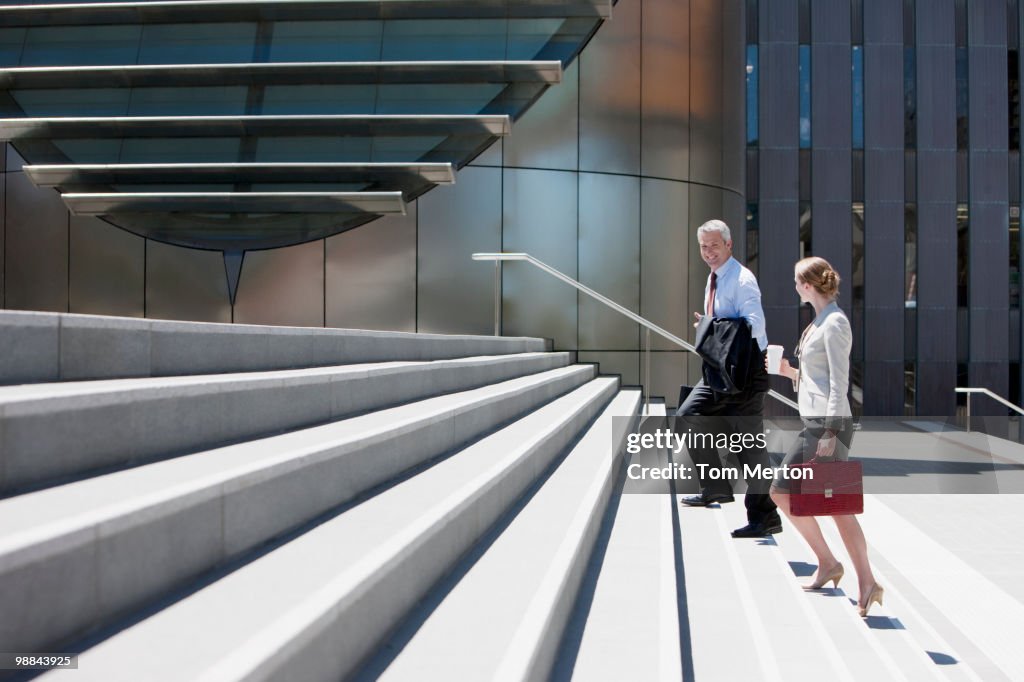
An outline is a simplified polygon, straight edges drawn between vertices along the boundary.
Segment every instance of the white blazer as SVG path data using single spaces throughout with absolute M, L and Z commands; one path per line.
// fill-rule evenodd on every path
M 852 346 L 852 333 L 849 321 L 837 304 L 833 301 L 822 310 L 805 332 L 800 346 L 798 386 L 798 400 L 800 415 L 806 417 L 850 417 L 852 413 L 848 398 L 850 354 Z

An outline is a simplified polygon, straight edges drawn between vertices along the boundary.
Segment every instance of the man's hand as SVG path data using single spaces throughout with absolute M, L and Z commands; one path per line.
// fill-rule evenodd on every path
M 695 312 L 693 313 L 695 320 L 695 321 L 693 325 L 696 329 L 698 327 L 703 316 L 701 313 Z

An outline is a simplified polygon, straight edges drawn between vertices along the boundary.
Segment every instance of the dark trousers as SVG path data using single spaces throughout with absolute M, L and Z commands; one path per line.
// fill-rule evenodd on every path
M 676 412 L 676 417 L 691 417 L 698 416 L 727 418 L 720 420 L 708 420 L 708 427 L 717 430 L 725 428 L 732 433 L 763 433 L 763 408 L 769 385 L 768 378 L 762 363 L 744 391 L 734 395 L 730 395 L 714 392 L 701 381 L 696 385 Z M 777 516 L 777 509 L 768 492 L 772 481 L 761 478 L 747 479 L 748 488 L 745 499 L 748 521 L 752 523 L 760 523 Z M 723 469 L 722 460 L 717 449 L 694 447 L 688 450 L 694 464 L 706 464 L 708 469 Z M 766 449 L 762 447 L 751 447 L 737 455 L 742 470 L 743 465 L 769 467 L 770 463 Z M 732 493 L 730 481 L 723 478 L 716 480 L 701 476 L 700 482 L 703 494 Z M 731 420 L 727 417 L 739 417 Z

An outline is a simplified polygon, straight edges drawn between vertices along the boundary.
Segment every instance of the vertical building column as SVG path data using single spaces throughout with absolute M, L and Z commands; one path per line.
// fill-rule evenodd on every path
M 798 339 L 798 308 L 793 287 L 793 265 L 799 255 L 798 175 L 799 101 L 795 95 L 798 87 L 798 9 L 796 0 L 773 0 L 759 3 L 759 63 L 760 67 L 759 158 L 759 280 L 770 342 L 783 345 L 790 356 Z M 783 386 L 788 382 L 774 378 L 777 389 L 792 390 Z
M 903 413 L 904 356 L 904 185 L 903 22 L 903 7 L 889 0 L 864 0 L 864 66 L 865 100 L 864 123 L 865 187 L 865 299 L 864 338 L 865 350 L 864 405 L 866 415 L 899 415 Z
M 1008 178 L 1007 153 L 1008 137 L 1006 23 L 1006 0 L 973 0 L 967 3 L 969 86 L 969 280 L 969 355 L 968 380 L 970 385 L 987 388 L 1006 397 L 1009 390 L 1009 276 L 1007 255 L 1009 251 Z M 1005 414 L 1006 410 L 992 401 L 980 400 L 973 405 L 979 414 Z
M 955 411 L 957 294 L 956 173 L 956 84 L 951 75 L 955 73 L 955 29 L 953 0 L 918 0 L 916 10 L 918 151 L 917 176 L 918 213 L 918 336 L 917 413 L 921 415 L 950 415 Z
M 852 219 L 851 145 L 852 139 L 851 16 L 849 0 L 816 0 L 811 6 L 811 165 L 812 176 L 811 191 L 813 229 L 812 244 L 813 254 L 827 259 L 846 281 L 844 305 L 852 320 Z

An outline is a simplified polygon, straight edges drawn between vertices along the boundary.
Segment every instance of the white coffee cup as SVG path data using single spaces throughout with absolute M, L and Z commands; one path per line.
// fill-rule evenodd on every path
M 772 374 L 779 374 L 781 367 L 780 368 L 784 347 L 780 345 L 768 345 L 767 348 L 768 372 Z

